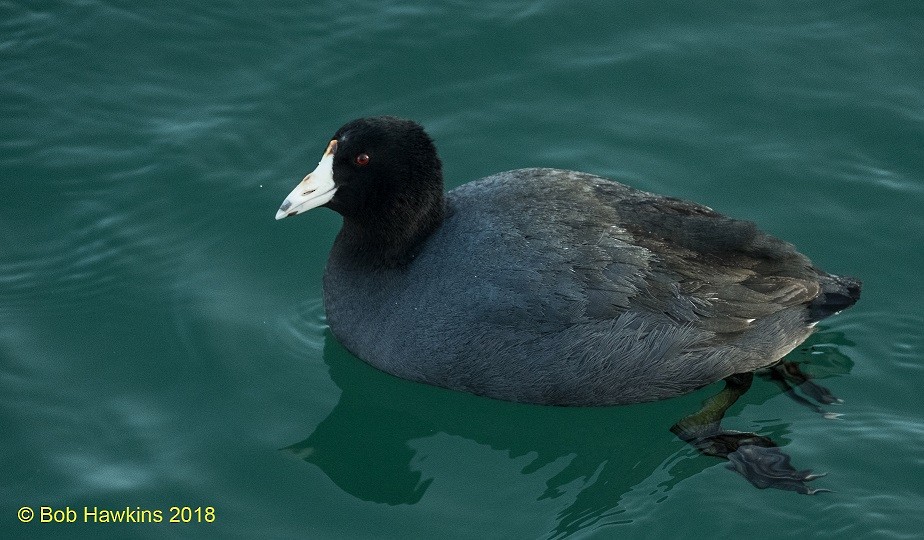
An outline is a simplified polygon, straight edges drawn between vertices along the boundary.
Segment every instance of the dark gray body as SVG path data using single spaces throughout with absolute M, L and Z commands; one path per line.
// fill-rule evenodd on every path
M 331 252 L 324 278 L 325 305 L 331 331 L 352 353 L 381 370 L 403 378 L 511 401 L 565 405 L 604 405 L 656 400 L 688 392 L 733 374 L 771 365 L 810 335 L 814 321 L 836 311 L 823 302 L 825 290 L 834 298 L 854 282 L 820 272 L 790 245 L 760 232 L 751 222 L 732 220 L 700 205 L 640 191 L 588 174 L 549 169 L 528 169 L 501 173 L 457 188 L 447 194 L 447 216 L 406 266 L 373 270 L 352 266 L 339 238 Z

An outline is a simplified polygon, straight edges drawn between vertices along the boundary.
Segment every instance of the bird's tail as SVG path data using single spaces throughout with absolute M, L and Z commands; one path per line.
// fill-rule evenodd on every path
M 854 305 L 860 298 L 862 283 L 856 278 L 831 275 L 822 273 L 820 276 L 821 292 L 816 298 L 809 303 L 809 322 L 816 322 L 837 313 Z

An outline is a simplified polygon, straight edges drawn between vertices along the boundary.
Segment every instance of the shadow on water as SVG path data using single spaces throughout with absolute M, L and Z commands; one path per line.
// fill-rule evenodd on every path
M 582 486 L 570 504 L 560 510 L 550 537 L 563 537 L 599 523 L 614 524 L 633 521 L 619 516 L 627 511 L 619 505 L 628 492 L 643 487 L 658 499 L 678 483 L 720 462 L 702 457 L 668 431 L 672 423 L 698 407 L 700 400 L 714 392 L 713 386 L 687 396 L 660 402 L 618 407 L 588 408 L 545 407 L 502 402 L 400 380 L 378 371 L 352 356 L 325 330 L 324 361 L 329 366 L 331 378 L 342 391 L 338 404 L 307 438 L 283 449 L 322 469 L 339 488 L 362 500 L 395 505 L 419 503 L 433 480 L 414 468 L 419 461 L 410 442 L 442 433 L 462 437 L 508 453 L 511 459 L 527 456 L 533 459 L 520 472 L 528 476 L 559 460 L 566 465 L 546 479 L 546 487 L 536 500 L 555 499 Z M 835 346 L 848 343 L 841 333 L 820 331 L 787 358 L 791 361 L 818 364 L 805 370 L 817 378 L 848 372 L 853 362 Z M 749 404 L 761 403 L 781 393 L 777 387 L 766 382 L 742 401 Z M 760 427 L 781 444 L 788 442 L 789 424 L 778 422 Z

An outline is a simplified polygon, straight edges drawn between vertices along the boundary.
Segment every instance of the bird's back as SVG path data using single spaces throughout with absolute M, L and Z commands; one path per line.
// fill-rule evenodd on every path
M 860 283 L 822 273 L 789 244 L 762 233 L 750 222 L 729 219 L 701 205 L 640 191 L 588 174 L 550 169 L 527 169 L 498 174 L 460 187 L 448 193 L 448 216 L 406 267 L 368 272 L 345 266 L 335 244 L 325 277 L 325 299 L 331 328 L 340 341 L 365 361 L 401 377 L 513 401 L 576 405 L 599 405 L 655 400 L 687 392 L 737 372 L 751 371 L 775 362 L 810 335 L 812 323 L 857 301 Z

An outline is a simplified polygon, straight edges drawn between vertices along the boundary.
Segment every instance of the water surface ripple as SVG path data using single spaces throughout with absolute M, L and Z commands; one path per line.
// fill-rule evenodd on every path
M 924 4 L 914 1 L 647 3 L 516 1 L 490 5 L 470 1 L 277 3 L 245 6 L 231 2 L 139 4 L 96 0 L 0 4 L 0 426 L 0 524 L 8 537 L 172 536 L 383 537 L 517 538 L 725 536 L 920 537 L 924 438 L 919 389 L 924 381 L 924 293 L 919 285 L 924 231 Z M 758 225 L 794 243 L 822 268 L 863 278 L 864 298 L 855 308 L 829 320 L 790 356 L 845 401 L 820 413 L 798 404 L 762 378 L 729 413 L 728 428 L 761 432 L 776 439 L 799 467 L 829 473 L 815 484 L 833 491 L 813 497 L 755 488 L 715 460 L 699 455 L 667 430 L 717 387 L 665 402 L 603 409 L 557 409 L 501 403 L 397 380 L 364 365 L 340 346 L 327 330 L 320 293 L 323 267 L 340 218 L 326 210 L 278 223 L 272 218 L 285 193 L 315 164 L 334 130 L 352 117 L 389 113 L 418 119 L 440 147 L 449 187 L 501 170 L 532 166 L 569 167 L 616 178 L 640 188 L 693 199 Z M 52 526 L 15 520 L 20 506 L 158 508 L 180 505 L 216 507 L 214 523 Z

